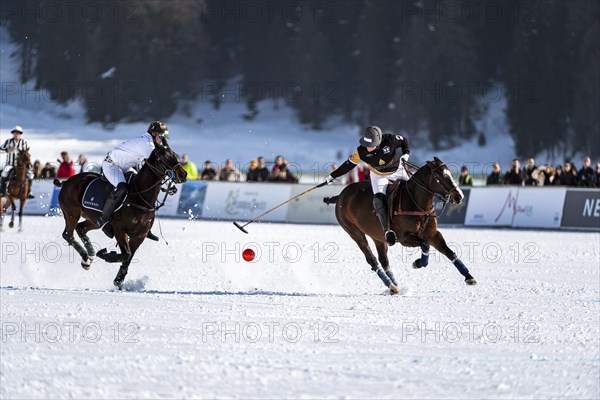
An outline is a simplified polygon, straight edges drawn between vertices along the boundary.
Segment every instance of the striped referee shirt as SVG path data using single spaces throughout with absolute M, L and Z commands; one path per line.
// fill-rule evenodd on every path
M 5 166 L 11 166 L 16 167 L 17 153 L 18 151 L 22 151 L 29 148 L 29 147 L 26 141 L 22 139 L 17 142 L 14 138 L 6 140 L 2 146 L 0 146 L 0 151 L 8 152 L 6 151 L 13 147 L 17 149 L 13 152 L 7 153 L 6 162 Z

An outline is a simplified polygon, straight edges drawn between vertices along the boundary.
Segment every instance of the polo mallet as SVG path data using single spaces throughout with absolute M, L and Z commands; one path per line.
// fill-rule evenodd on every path
M 249 234 L 244 228 L 248 225 L 258 220 L 264 216 L 284 205 L 320 187 L 327 185 L 327 182 L 323 182 L 311 188 L 310 188 L 303 192 L 276 206 L 242 225 L 236 222 L 232 223 L 243 232 Z

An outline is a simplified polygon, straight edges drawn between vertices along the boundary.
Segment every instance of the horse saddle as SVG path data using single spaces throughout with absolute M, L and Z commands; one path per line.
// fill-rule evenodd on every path
M 388 209 L 388 213 L 389 213 L 391 218 L 393 218 L 394 208 L 394 201 L 396 197 L 400 196 L 402 188 L 407 182 L 399 179 L 389 184 L 387 188 L 387 192 L 386 196 Z
M 85 190 L 82 199 L 82 206 L 85 208 L 97 211 L 102 212 L 108 196 L 110 192 L 114 190 L 114 186 L 102 175 L 90 181 Z M 134 174 L 129 172 L 126 176 L 126 180 L 129 184 Z M 122 202 L 116 207 L 115 212 L 121 208 L 127 198 L 126 195 Z

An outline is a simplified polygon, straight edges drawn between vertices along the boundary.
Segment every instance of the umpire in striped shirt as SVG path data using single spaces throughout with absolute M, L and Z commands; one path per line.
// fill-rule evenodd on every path
M 23 130 L 21 126 L 18 125 L 13 128 L 11 132 L 13 136 L 11 139 L 7 139 L 0 147 L 0 151 L 7 152 L 6 162 L 0 176 L 0 196 L 4 197 L 5 196 L 7 181 L 11 170 L 16 167 L 17 157 L 17 152 L 24 150 L 29 149 L 29 146 L 25 140 L 21 139 L 21 137 Z M 29 189 L 28 198 L 34 198 L 30 192 L 32 184 L 33 175 L 33 171 L 29 170 L 27 174 L 29 181 Z

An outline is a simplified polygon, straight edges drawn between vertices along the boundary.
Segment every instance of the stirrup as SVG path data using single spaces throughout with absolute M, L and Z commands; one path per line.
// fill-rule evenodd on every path
M 388 246 L 392 246 L 396 243 L 397 239 L 397 237 L 394 231 L 393 230 L 389 230 L 385 232 L 386 243 L 387 241 Z

